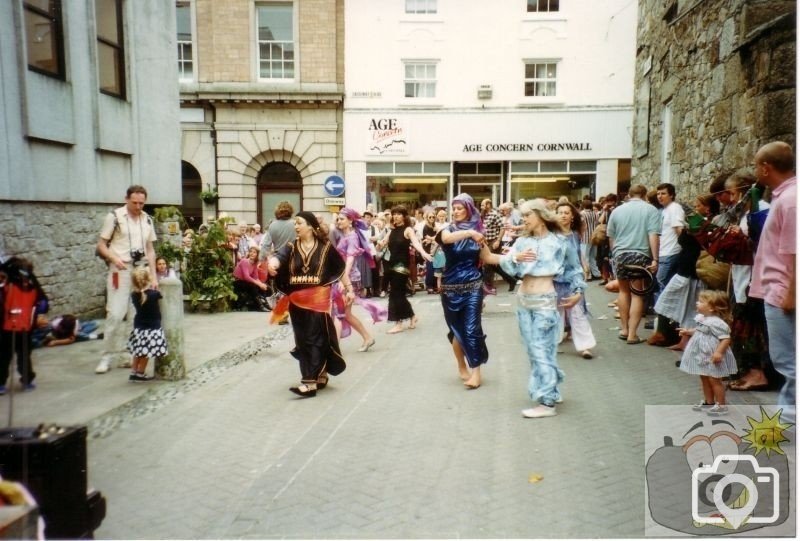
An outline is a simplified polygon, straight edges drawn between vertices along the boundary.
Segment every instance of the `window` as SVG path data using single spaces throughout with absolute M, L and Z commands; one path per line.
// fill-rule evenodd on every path
M 437 13 L 437 0 L 405 0 L 405 12 L 409 14 L 433 14 Z
M 427 62 L 406 62 L 404 66 L 405 72 L 404 77 L 405 97 L 410 98 L 432 98 L 436 96 L 436 64 Z
M 177 45 L 179 81 L 194 81 L 194 76 L 193 48 L 191 10 L 191 6 L 189 2 L 177 2 L 176 8 L 177 22 Z
M 260 79 L 294 79 L 295 75 L 296 61 L 295 56 L 293 3 L 289 2 L 278 2 L 257 5 L 258 62 Z
M 544 63 L 525 63 L 525 73 L 524 96 L 556 96 L 556 83 L 557 65 L 554 61 Z
M 559 12 L 559 0 L 527 0 L 527 12 Z
M 29 69 L 61 79 L 65 78 L 64 50 L 61 13 L 61 0 L 25 0 L 24 5 L 24 18 L 27 60 Z
M 95 6 L 99 87 L 101 92 L 121 98 L 125 98 L 125 76 L 123 28 L 122 21 L 122 0 L 95 0 Z

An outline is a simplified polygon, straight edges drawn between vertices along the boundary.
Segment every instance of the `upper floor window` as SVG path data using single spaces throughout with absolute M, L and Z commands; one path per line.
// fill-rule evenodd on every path
M 405 12 L 411 14 L 432 14 L 437 13 L 437 0 L 405 0 Z
M 295 79 L 296 68 L 293 2 L 272 2 L 257 5 L 258 62 L 259 78 L 264 79 Z
M 436 64 L 432 62 L 406 62 L 404 65 L 404 95 L 408 98 L 432 98 L 436 96 Z
M 122 16 L 122 0 L 95 0 L 96 31 L 97 39 L 97 54 L 99 86 L 101 92 L 125 99 L 125 79 L 124 46 Z
M 194 81 L 193 41 L 192 30 L 191 4 L 185 1 L 181 1 L 176 3 L 177 27 L 177 45 L 179 81 Z
M 557 63 L 553 62 L 530 62 L 525 64 L 524 96 L 556 96 Z
M 527 0 L 527 12 L 559 12 L 559 0 Z
M 63 79 L 65 78 L 64 48 L 62 28 L 61 0 L 25 0 L 23 4 L 24 8 L 24 17 L 27 61 L 29 69 L 48 75 Z

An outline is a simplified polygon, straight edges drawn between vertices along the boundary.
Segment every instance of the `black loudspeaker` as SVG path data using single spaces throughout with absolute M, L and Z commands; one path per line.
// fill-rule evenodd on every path
M 31 493 L 36 500 L 45 523 L 45 537 L 49 539 L 65 539 L 92 538 L 93 532 L 100 524 L 105 516 L 105 500 L 96 490 L 87 495 L 87 462 L 86 443 L 87 431 L 85 427 L 40 426 L 36 428 L 12 428 L 0 430 L 0 472 L 5 479 L 21 482 Z

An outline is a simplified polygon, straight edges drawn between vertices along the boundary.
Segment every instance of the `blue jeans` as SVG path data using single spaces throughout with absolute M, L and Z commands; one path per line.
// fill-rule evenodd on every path
M 581 253 L 583 256 L 590 269 L 591 277 L 596 278 L 601 276 L 600 270 L 597 264 L 597 246 L 590 243 L 589 244 L 581 243 L 580 246 Z
M 545 295 L 519 295 L 520 303 L 517 308 L 517 315 L 520 332 L 525 344 L 531 367 L 531 371 L 528 383 L 528 391 L 531 399 L 547 406 L 553 406 L 561 397 L 558 386 L 564 379 L 564 372 L 559 368 L 556 355 L 558 340 L 558 313 L 555 307 L 555 294 L 552 293 L 552 308 L 526 308 L 523 304 L 526 298 L 537 300 Z
M 795 313 L 791 312 L 787 314 L 780 308 L 765 302 L 764 307 L 768 333 L 768 344 L 770 356 L 775 369 L 785 377 L 785 382 L 778 396 L 778 406 L 796 407 L 795 383 L 796 365 L 795 345 L 796 341 Z M 795 422 L 792 417 L 791 422 Z
M 667 256 L 658 258 L 658 267 L 656 277 L 658 286 L 654 293 L 653 304 L 657 301 L 658 297 L 677 270 L 678 259 L 680 254 Z

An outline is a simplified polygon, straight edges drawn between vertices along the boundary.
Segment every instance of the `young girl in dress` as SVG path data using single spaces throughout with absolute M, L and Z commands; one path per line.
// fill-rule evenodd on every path
M 167 353 L 167 344 L 164 332 L 161 326 L 161 315 L 159 301 L 162 297 L 159 291 L 150 288 L 150 275 L 147 267 L 137 267 L 132 274 L 133 291 L 131 297 L 136 312 L 134 320 L 134 327 L 128 342 L 128 348 L 133 356 L 132 371 L 128 380 L 134 382 L 148 381 L 153 378 L 145 375 L 149 357 L 164 357 Z
M 698 314 L 695 318 L 697 328 L 679 328 L 680 336 L 689 335 L 690 339 L 682 355 L 680 369 L 688 374 L 700 375 L 704 400 L 691 409 L 697 411 L 706 411 L 709 416 L 727 415 L 728 410 L 725 398 L 725 385 L 721 379 L 737 372 L 735 359 L 730 347 L 730 306 L 728 296 L 725 292 L 716 290 L 705 290 L 700 293 L 696 305 Z

